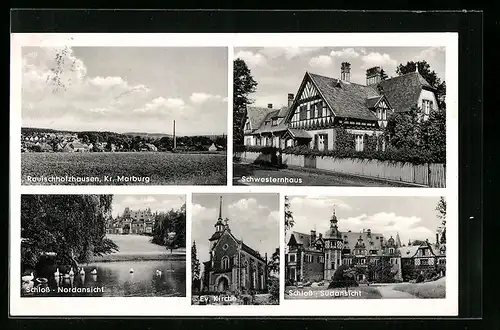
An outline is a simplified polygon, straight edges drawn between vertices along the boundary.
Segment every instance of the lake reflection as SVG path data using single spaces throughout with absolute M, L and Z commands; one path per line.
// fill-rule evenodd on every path
M 49 292 L 37 292 L 29 293 L 23 292 L 22 296 L 34 296 L 38 297 L 45 296 L 137 296 L 186 296 L 186 261 L 173 261 L 160 260 L 156 261 L 143 261 L 109 262 L 95 263 L 83 266 L 87 274 L 81 275 L 76 272 L 75 276 L 71 278 L 50 278 L 48 284 Z M 74 288 L 89 288 L 84 290 L 87 292 L 74 292 Z M 90 274 L 94 267 L 97 271 L 96 275 Z M 161 275 L 157 274 L 157 270 L 161 271 Z M 134 272 L 130 273 L 131 268 Z M 89 292 L 91 288 L 93 292 Z

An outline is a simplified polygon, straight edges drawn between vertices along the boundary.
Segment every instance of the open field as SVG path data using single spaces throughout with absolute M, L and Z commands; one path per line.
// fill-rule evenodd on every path
M 110 153 L 22 153 L 21 158 L 21 173 L 23 185 L 170 185 L 223 185 L 227 184 L 226 154 L 193 154 L 150 152 L 122 152 Z M 69 177 L 71 181 L 59 178 Z

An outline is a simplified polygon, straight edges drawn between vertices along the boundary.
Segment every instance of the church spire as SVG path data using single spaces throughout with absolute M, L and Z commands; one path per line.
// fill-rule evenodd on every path
M 337 226 L 337 221 L 338 223 L 335 210 L 335 206 L 333 209 L 333 213 L 331 218 L 330 221 L 330 227 L 332 228 L 336 228 Z
M 220 202 L 219 215 L 218 219 L 222 219 L 222 196 L 220 196 Z

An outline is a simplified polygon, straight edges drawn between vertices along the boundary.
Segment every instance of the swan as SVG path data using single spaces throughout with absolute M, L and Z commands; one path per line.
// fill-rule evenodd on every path
M 84 268 L 81 268 L 79 274 L 81 275 L 85 275 L 85 271 Z
M 91 272 L 91 274 L 96 275 L 97 274 L 97 270 L 94 268 Z
M 162 271 L 160 270 L 156 270 L 156 274 L 157 276 L 161 276 L 162 275 Z
M 70 276 L 74 276 L 74 272 L 72 267 L 71 267 L 69 272 L 68 275 Z
M 65 279 L 70 279 L 70 275 L 68 274 L 64 274 L 63 277 Z
M 21 278 L 23 282 L 29 282 L 33 281 L 34 277 L 34 275 L 32 271 L 29 275 L 22 276 L 22 278 Z
M 60 276 L 59 268 L 58 267 L 54 273 L 54 277 L 57 278 Z
M 129 272 L 132 273 L 134 273 L 134 269 L 132 268 L 130 268 Z

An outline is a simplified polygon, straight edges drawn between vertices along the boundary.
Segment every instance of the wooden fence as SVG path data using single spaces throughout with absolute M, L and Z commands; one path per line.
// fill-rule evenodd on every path
M 405 182 L 436 188 L 442 188 L 446 187 L 446 168 L 444 164 L 433 163 L 425 164 L 416 164 L 375 160 L 343 158 L 338 158 L 323 156 L 307 156 L 282 153 L 281 158 L 281 162 L 287 166 L 309 168 L 342 173 L 356 175 L 360 175 L 374 178 Z M 275 163 L 280 160 L 274 155 L 264 154 L 257 152 L 244 152 L 237 155 L 243 159 L 250 162 L 261 161 Z

